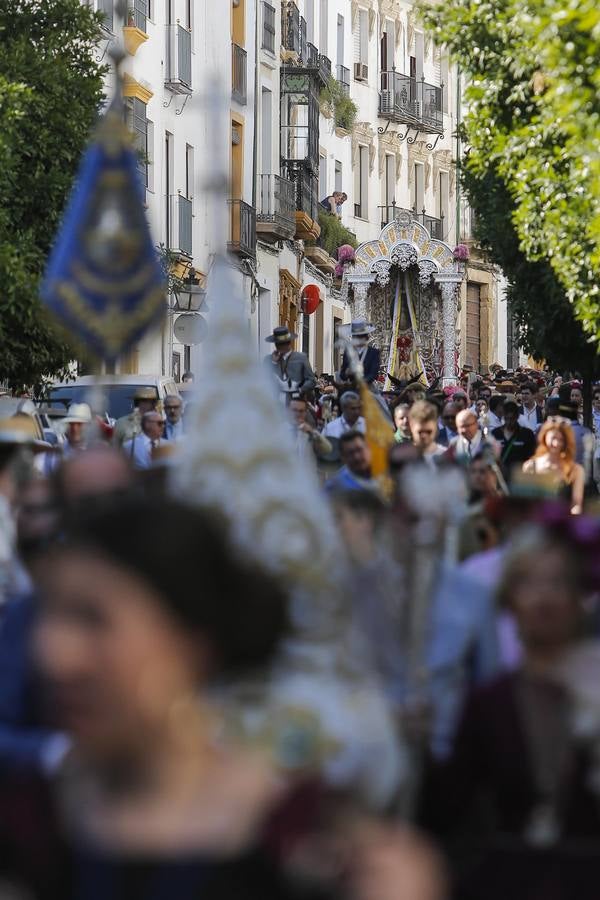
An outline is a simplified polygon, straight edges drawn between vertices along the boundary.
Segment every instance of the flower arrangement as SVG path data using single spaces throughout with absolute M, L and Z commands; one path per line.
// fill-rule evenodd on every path
M 454 259 L 461 262 L 465 262 L 469 260 L 470 254 L 468 246 L 464 244 L 459 244 L 454 248 L 453 255 Z
M 339 246 L 336 252 L 336 256 L 338 261 L 335 270 L 335 276 L 338 278 L 342 278 L 347 265 L 355 260 L 355 250 L 349 243 Z

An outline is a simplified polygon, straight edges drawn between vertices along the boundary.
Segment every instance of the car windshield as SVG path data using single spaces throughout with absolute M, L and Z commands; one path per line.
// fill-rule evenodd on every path
M 158 397 L 156 385 L 118 384 L 103 384 L 99 386 L 105 398 L 105 410 L 111 418 L 117 419 L 130 413 L 133 408 L 133 395 L 138 387 L 147 387 L 153 389 Z M 85 402 L 91 386 L 82 384 L 73 384 L 48 389 L 44 404 L 56 408 L 63 406 L 67 409 L 72 402 Z

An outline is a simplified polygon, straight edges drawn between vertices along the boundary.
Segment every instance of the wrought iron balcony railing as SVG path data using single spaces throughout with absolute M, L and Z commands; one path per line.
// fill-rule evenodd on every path
M 416 221 L 423 225 L 429 232 L 432 238 L 439 240 L 445 240 L 445 223 L 443 214 L 438 218 L 431 216 L 427 214 L 425 208 L 422 209 L 421 213 L 417 213 L 416 209 L 407 209 L 397 206 L 394 201 L 392 204 L 378 207 L 381 211 L 381 225 L 382 229 L 387 225 L 394 221 L 402 213 L 407 213 Z
M 178 194 L 169 196 L 167 224 L 167 245 L 173 252 L 187 256 L 192 258 L 192 201 L 182 195 Z
M 230 215 L 229 220 L 229 237 L 228 246 L 230 250 L 246 257 L 254 258 L 256 254 L 256 209 L 240 199 L 233 199 L 228 201 Z
M 410 125 L 426 133 L 443 133 L 443 86 L 437 86 L 426 83 L 423 78 L 419 79 L 401 74 L 393 70 L 380 72 L 379 115 L 393 122 Z
M 232 47 L 232 95 L 234 100 L 243 105 L 247 103 L 247 51 L 233 42 Z
M 282 45 L 284 49 L 300 56 L 302 48 L 301 43 L 301 38 L 300 15 L 297 5 L 291 0 L 285 0 L 282 4 Z
M 259 180 L 259 204 L 257 212 L 257 222 L 259 226 L 263 224 L 270 224 L 274 226 L 274 233 L 279 234 L 283 237 L 292 238 L 295 233 L 295 185 L 289 180 L 277 175 L 260 175 Z M 264 232 L 266 228 L 259 229 Z
M 166 28 L 166 49 L 165 86 L 175 93 L 188 94 L 192 93 L 192 51 L 191 32 L 178 24 L 168 24 Z
M 350 69 L 341 65 L 338 65 L 336 71 L 336 79 L 343 89 L 348 96 L 350 93 Z
M 314 222 L 318 221 L 318 179 L 315 173 L 303 161 L 291 160 L 282 160 L 282 170 L 284 177 L 293 183 L 295 206 L 296 211 L 305 212 Z

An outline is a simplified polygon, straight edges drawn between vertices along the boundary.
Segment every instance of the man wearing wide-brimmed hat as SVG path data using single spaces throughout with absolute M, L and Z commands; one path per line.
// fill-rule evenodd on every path
M 116 423 L 113 438 L 114 443 L 120 446 L 126 442 L 141 434 L 141 426 L 142 416 L 147 412 L 151 412 L 156 410 L 157 402 L 157 396 L 155 388 L 139 386 L 135 391 L 133 397 L 134 410 L 126 416 L 119 418 Z
M 362 319 L 351 322 L 351 340 L 363 368 L 363 376 L 365 383 L 371 384 L 378 378 L 380 367 L 380 351 L 376 347 L 368 346 L 376 327 Z M 345 351 L 340 372 L 341 382 L 353 381 L 348 354 Z
M 264 358 L 264 363 L 267 369 L 275 379 L 277 386 L 283 397 L 287 402 L 292 393 L 306 394 L 314 389 L 316 385 L 316 378 L 306 354 L 292 349 L 292 345 L 298 336 L 286 326 L 279 326 L 265 339 L 269 343 L 273 343 L 275 347 L 272 353 Z

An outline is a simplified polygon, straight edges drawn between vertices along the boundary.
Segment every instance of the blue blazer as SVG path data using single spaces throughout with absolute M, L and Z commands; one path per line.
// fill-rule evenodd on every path
M 364 379 L 367 384 L 370 384 L 378 378 L 380 366 L 380 350 L 374 347 L 368 347 L 363 359 Z M 350 373 L 347 352 L 344 352 L 342 366 L 340 372 L 341 379 L 344 381 L 349 380 Z

